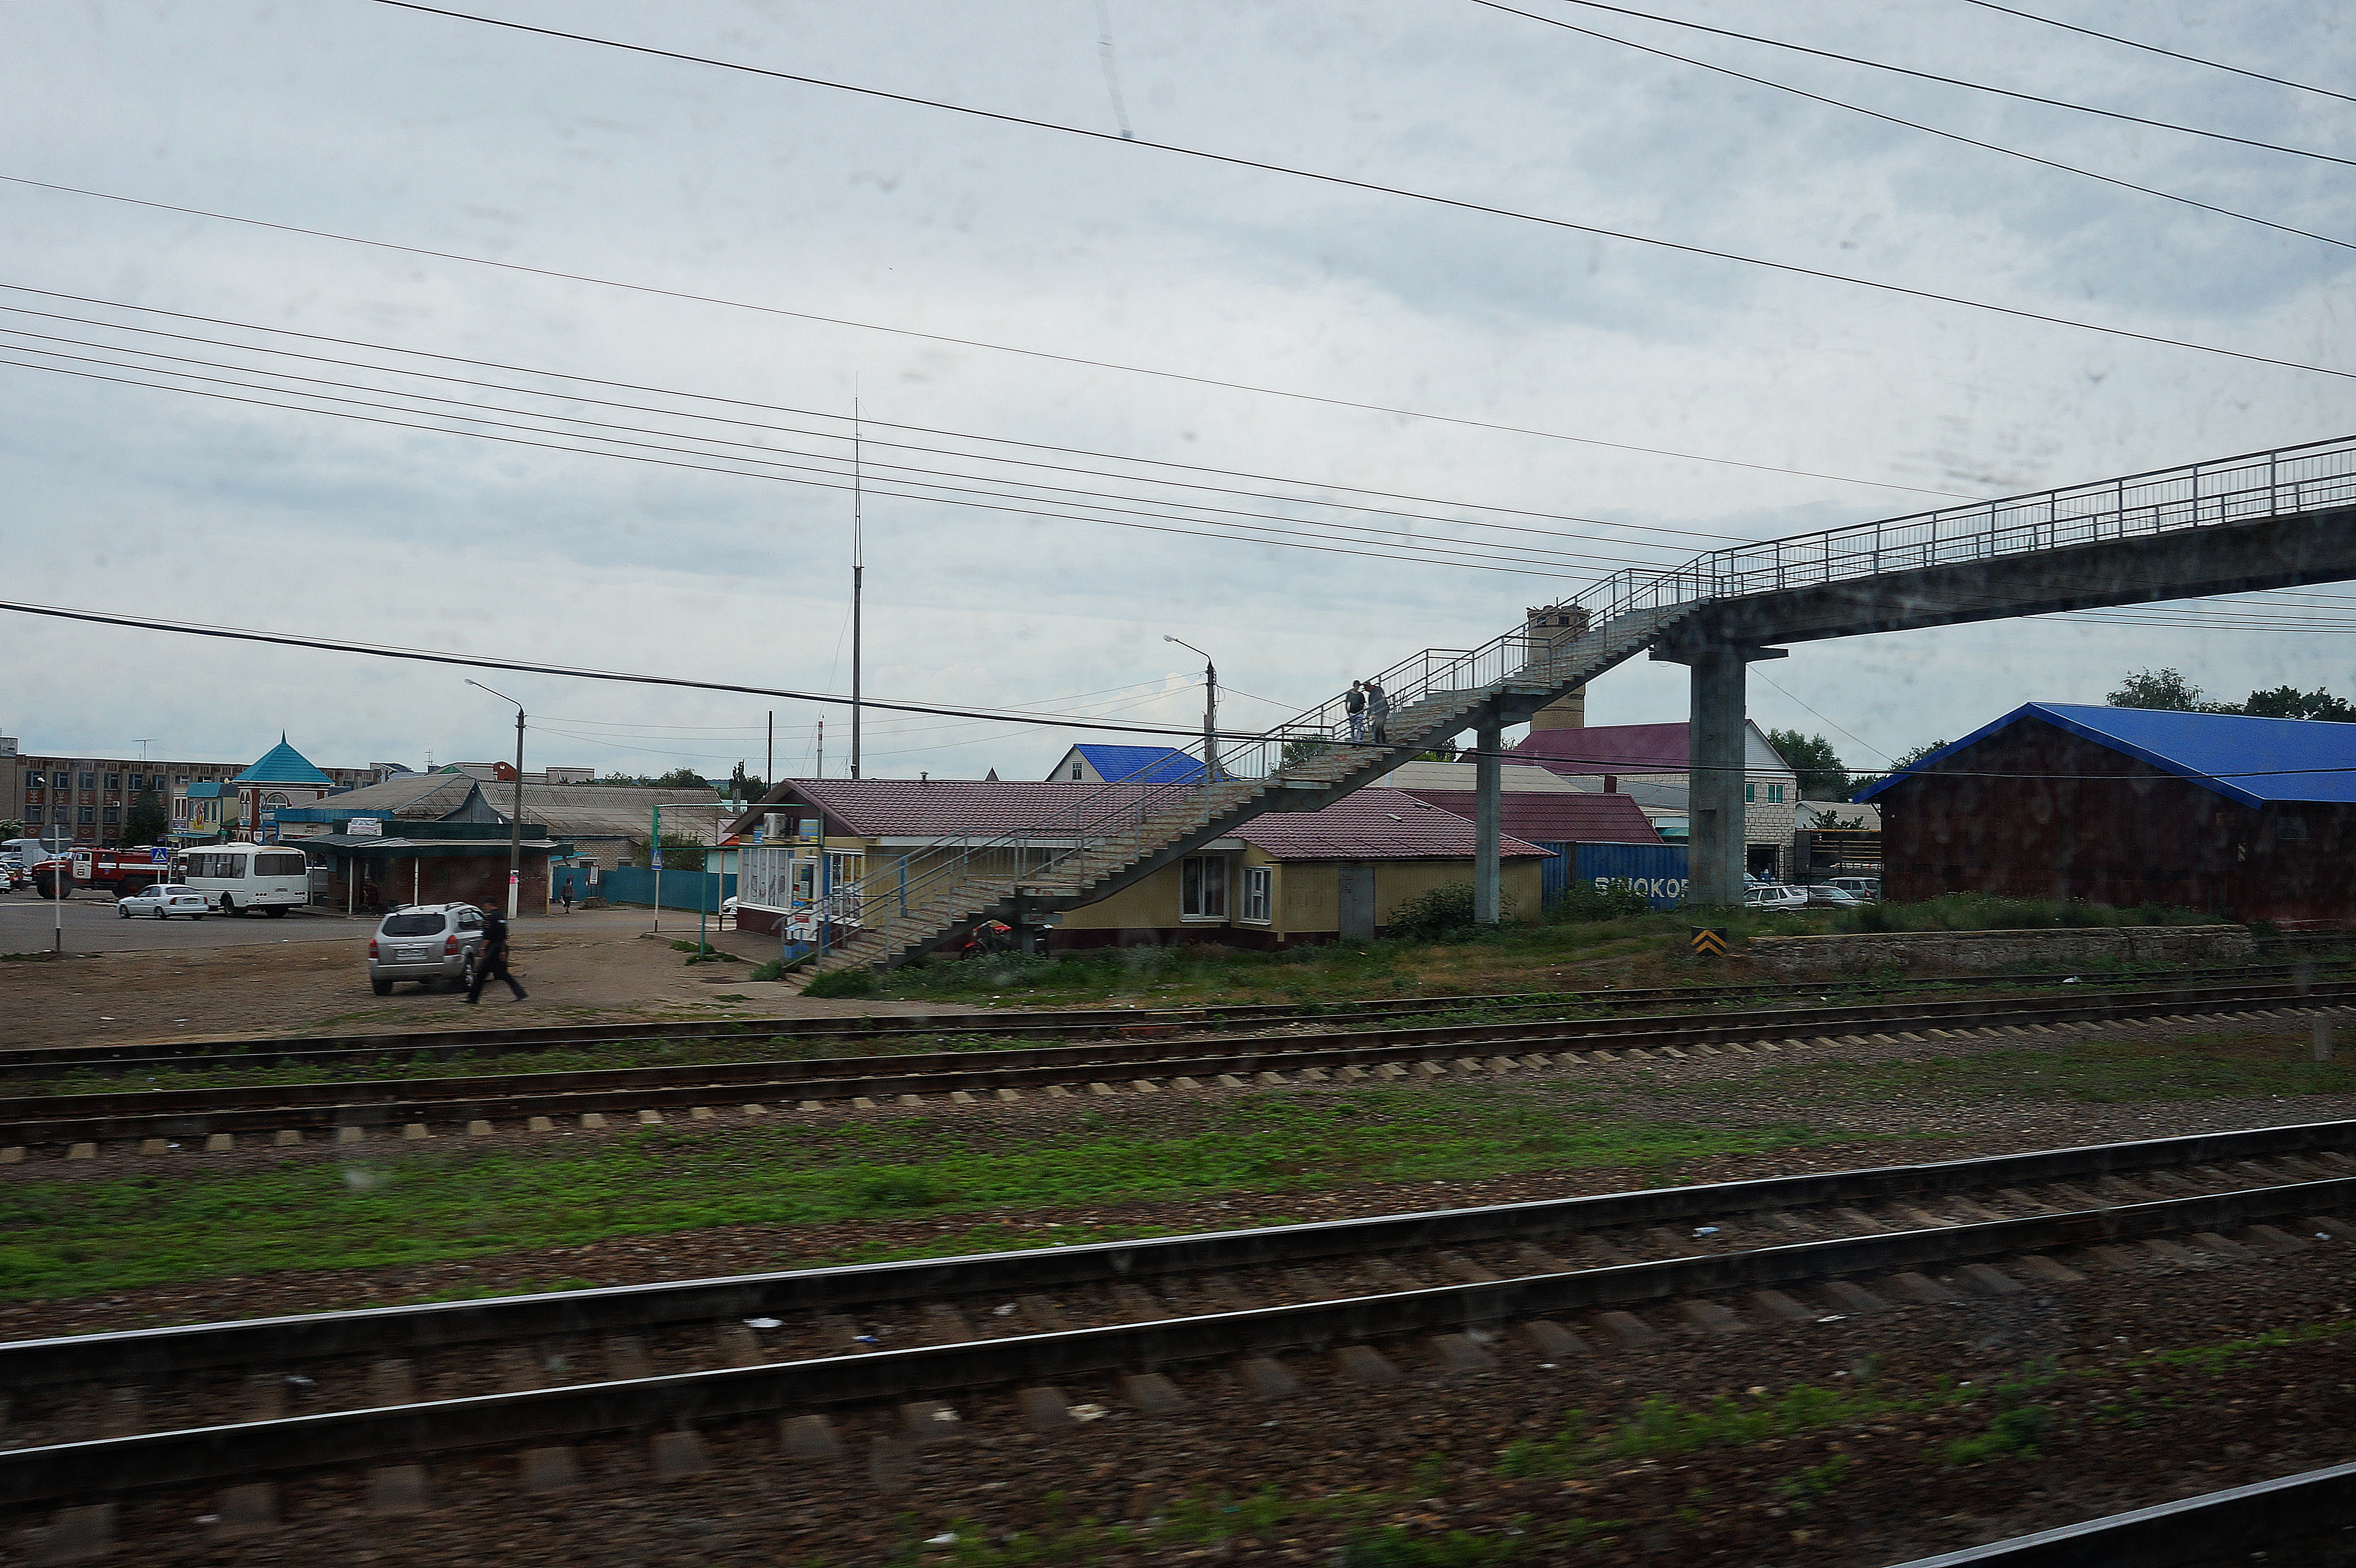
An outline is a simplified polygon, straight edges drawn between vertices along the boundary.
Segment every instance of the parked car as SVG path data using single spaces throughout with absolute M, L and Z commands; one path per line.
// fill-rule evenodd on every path
M 1809 901 L 1806 891 L 1799 888 L 1769 883 L 1746 887 L 1742 901 L 1744 908 L 1774 911 L 1796 911 L 1805 908 Z
M 1880 880 L 1877 878 L 1851 877 L 1837 877 L 1830 880 L 1829 885 L 1842 890 L 1865 901 L 1878 901 L 1880 897 Z
M 430 987 L 438 981 L 462 987 L 470 983 L 477 953 L 483 940 L 483 913 L 470 903 L 408 905 L 384 916 L 368 945 L 368 972 L 372 989 L 377 996 L 388 995 L 396 980 L 414 980 Z
M 1805 889 L 1805 903 L 1811 907 L 1856 908 L 1869 901 L 1849 891 L 1832 884 L 1814 884 Z
M 152 915 L 161 921 L 180 916 L 200 921 L 213 907 L 209 896 L 184 884 L 157 883 L 117 900 L 118 918 L 131 918 L 136 915 Z

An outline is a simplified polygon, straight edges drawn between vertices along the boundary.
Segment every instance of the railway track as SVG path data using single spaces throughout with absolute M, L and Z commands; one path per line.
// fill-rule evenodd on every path
M 461 1060 L 467 1056 L 638 1042 L 855 1040 L 884 1044 L 947 1034 L 1000 1038 L 1085 1039 L 1151 1032 L 1205 1033 L 1288 1026 L 1326 1029 L 1474 1009 L 1563 1011 L 1800 1001 L 1862 988 L 1879 994 L 1986 994 L 2080 984 L 2097 990 L 2150 988 L 2152 977 L 2058 972 L 1977 979 L 1948 977 L 1755 982 L 1713 987 L 1640 987 L 1386 998 L 1344 1004 L 1247 1004 L 1174 1008 L 1136 1008 L 755 1019 L 431 1031 L 403 1034 L 221 1039 L 155 1043 L 0 1049 L 0 1081 L 22 1081 L 97 1070 L 122 1075 L 189 1067 L 371 1064 L 409 1059 Z M 2280 981 L 2295 989 L 2330 974 L 2328 960 L 2299 960 L 2173 970 L 2169 983 L 2199 986 L 2261 985 Z
M 2350 1520 L 2356 1517 L 2356 1464 L 2344 1464 L 2141 1509 L 1900 1564 L 1897 1568 L 2108 1568 L 2115 1564 L 2134 1564 L 2137 1568 L 2234 1568 L 2253 1563 L 2339 1564 L 2347 1562 Z
M 2126 1020 L 2222 1019 L 2280 1023 L 2356 1002 L 2356 980 L 2278 985 L 2177 985 L 2136 990 L 2006 997 L 1925 997 L 1900 1002 L 1307 1032 L 1215 1039 L 1105 1037 L 1073 1045 L 532 1073 L 0 1097 L 0 1161 L 22 1162 L 27 1150 L 61 1148 L 69 1157 L 94 1157 L 102 1143 L 137 1141 L 147 1153 L 166 1153 L 176 1139 L 201 1140 L 214 1151 L 231 1149 L 240 1135 L 267 1134 L 276 1145 L 295 1146 L 320 1136 L 354 1143 L 394 1130 L 411 1140 L 435 1136 L 434 1127 L 484 1136 L 504 1123 L 548 1132 L 563 1120 L 595 1128 L 620 1115 L 652 1124 L 682 1110 L 691 1119 L 812 1110 L 1195 1090 L 1302 1082 L 1365 1082 L 1566 1068 L 1594 1061 L 1782 1053 L 1835 1043 L 1925 1043 L 2018 1031 L 2030 1039 Z
M 0 1381 L 15 1397 L 0 1450 L 0 1503 L 22 1511 L 54 1509 L 51 1536 L 104 1546 L 114 1502 L 164 1490 L 226 1487 L 218 1509 L 264 1529 L 277 1517 L 277 1486 L 305 1477 L 365 1469 L 369 1507 L 392 1513 L 432 1506 L 431 1463 L 465 1455 L 479 1484 L 550 1490 L 578 1481 L 580 1443 L 644 1442 L 657 1474 L 690 1474 L 708 1465 L 708 1438 L 806 1465 L 942 1435 L 983 1401 L 1009 1400 L 1033 1431 L 1055 1431 L 1110 1409 L 1169 1418 L 1245 1393 L 1267 1402 L 1440 1372 L 1515 1371 L 1659 1340 L 1874 1313 L 1897 1304 L 1949 1304 L 2073 1288 L 2095 1272 L 2213 1266 L 2356 1240 L 2356 1121 L 1112 1244 L 3 1343 Z

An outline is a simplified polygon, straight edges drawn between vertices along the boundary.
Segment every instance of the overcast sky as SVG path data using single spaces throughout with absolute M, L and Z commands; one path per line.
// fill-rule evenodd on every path
M 1713 545 L 2347 433 L 2355 381 L 1994 315 L 1122 144 L 1133 135 L 2277 358 L 2356 371 L 2347 249 L 2020 162 L 1459 0 L 1199 4 L 490 0 L 457 8 L 1087 128 L 1093 140 L 352 1 L 56 5 L 8 6 L 0 175 L 94 193 L 1 186 L 0 489 L 11 600 L 797 689 L 849 689 L 847 422 L 856 389 L 868 445 L 866 694 L 1196 723 L 1201 646 L 1232 689 L 1222 727 L 1268 723 L 1423 646 L 1472 647 L 1617 564 L 1668 564 Z M 511 746 L 511 712 L 446 668 L 0 616 L 1 728 L 33 751 L 247 760 L 286 733 L 321 764 L 481 759 Z M 1753 674 L 1752 717 L 1828 735 L 1853 765 L 1970 731 L 2025 700 L 2097 701 L 2130 668 L 2173 665 L 2221 696 L 2286 682 L 2355 694 L 2356 592 L 2263 595 L 2254 622 L 2177 611 L 2127 624 L 2066 617 L 1807 645 Z M 2347 102 L 2085 37 L 1955 0 L 1677 0 L 1666 14 L 2301 149 L 2356 158 Z M 1543 0 L 1531 11 L 2319 234 L 2356 238 L 2348 166 L 2023 103 Z M 760 770 L 767 702 L 521 675 L 487 677 L 535 715 L 530 765 Z M 2325 87 L 2356 81 L 2356 38 L 2329 6 L 2212 0 L 2032 0 L 2027 10 Z M 1074 734 L 877 714 L 865 734 L 869 773 L 1040 776 Z M 1592 723 L 1682 720 L 1683 671 L 1638 661 L 1597 683 Z M 779 771 L 810 770 L 816 707 L 776 704 Z M 456 410 L 509 443 L 226 400 L 233 396 L 450 429 Z M 1406 560 L 1236 539 L 1237 524 Z M 849 721 L 827 711 L 827 773 L 841 772 Z

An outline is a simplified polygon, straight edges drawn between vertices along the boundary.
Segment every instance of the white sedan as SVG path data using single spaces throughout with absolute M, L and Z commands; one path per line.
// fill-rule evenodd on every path
M 200 921 L 213 907 L 208 896 L 187 886 L 174 884 L 156 884 L 117 901 L 117 912 L 121 919 L 146 913 L 161 920 L 181 915 Z

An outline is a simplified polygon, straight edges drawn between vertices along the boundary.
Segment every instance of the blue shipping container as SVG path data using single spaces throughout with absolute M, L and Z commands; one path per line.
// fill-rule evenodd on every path
M 1582 843 L 1569 847 L 1574 850 L 1569 873 L 1580 884 L 1600 888 L 1612 881 L 1624 881 L 1645 898 L 1654 909 L 1665 910 L 1676 907 L 1685 898 L 1687 886 L 1688 849 L 1683 845 Z M 1548 862 L 1548 871 L 1559 862 Z

